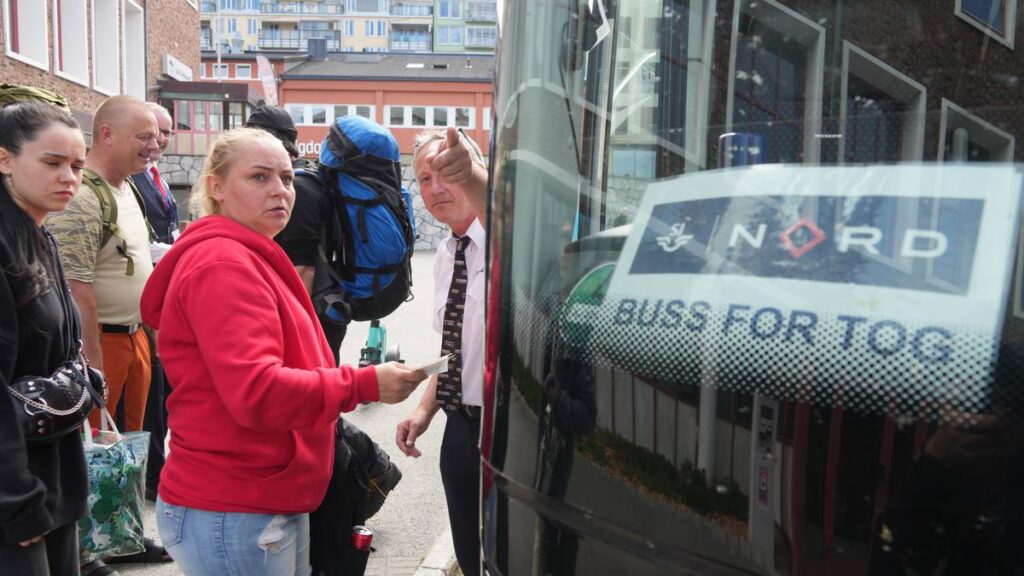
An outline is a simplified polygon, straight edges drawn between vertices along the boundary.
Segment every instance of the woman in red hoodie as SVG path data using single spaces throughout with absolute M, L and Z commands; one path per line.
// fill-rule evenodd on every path
M 306 292 L 287 256 L 272 239 L 287 223 L 294 200 L 291 162 L 279 140 L 260 130 L 238 129 L 219 136 L 209 153 L 192 199 L 206 216 L 187 228 L 150 277 L 142 299 L 143 320 L 158 331 L 158 346 L 173 392 L 168 399 L 170 452 L 162 474 L 157 505 L 158 528 L 165 547 L 186 575 L 236 574 L 278 576 L 309 574 L 309 513 L 320 504 L 330 480 L 337 416 L 364 401 L 400 402 L 427 376 L 396 363 L 358 369 L 348 366 L 334 367 L 333 357 Z

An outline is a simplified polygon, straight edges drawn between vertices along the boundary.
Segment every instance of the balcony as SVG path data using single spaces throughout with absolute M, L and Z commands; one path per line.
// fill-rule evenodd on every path
M 213 48 L 212 30 L 209 28 L 200 28 L 200 50 L 212 50 Z
M 392 40 L 388 49 L 392 52 L 431 52 L 431 43 L 429 39 L 425 39 L 423 40 L 404 41 L 402 40 Z
M 336 16 L 345 14 L 344 4 L 339 2 L 318 3 L 312 2 L 263 2 L 260 6 L 260 12 L 265 15 L 311 15 Z
M 430 17 L 433 13 L 433 5 L 406 4 L 398 4 L 390 6 L 390 14 L 394 16 L 419 17 Z
M 200 2 L 200 13 L 212 13 L 217 12 L 217 2 L 213 1 L 204 0 Z
M 497 7 L 496 2 L 487 2 L 469 1 L 466 13 L 466 21 L 497 22 Z
M 266 50 L 295 50 L 304 51 L 308 50 L 308 40 L 316 38 L 323 38 L 327 40 L 327 52 L 339 52 L 341 48 L 341 31 L 335 30 L 265 30 L 259 34 L 259 48 Z
M 494 49 L 496 45 L 496 38 L 493 36 L 475 36 L 467 35 L 465 41 L 465 48 L 490 49 Z

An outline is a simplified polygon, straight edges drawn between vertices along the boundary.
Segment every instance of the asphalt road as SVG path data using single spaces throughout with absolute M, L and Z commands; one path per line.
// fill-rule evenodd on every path
M 427 433 L 416 443 L 423 453 L 420 459 L 407 458 L 395 448 L 395 427 L 416 405 L 425 386 L 421 385 L 406 401 L 395 405 L 372 404 L 359 407 L 348 418 L 363 429 L 389 453 L 403 472 L 403 478 L 380 512 L 367 523 L 375 533 L 373 544 L 377 550 L 366 574 L 411 574 L 448 525 L 446 507 L 438 470 L 438 459 L 445 419 L 442 414 L 437 415 Z M 431 327 L 431 306 L 433 286 L 432 271 L 433 252 L 417 252 L 413 258 L 413 299 L 383 321 L 389 345 L 398 344 L 407 363 L 415 366 L 439 355 L 440 337 Z M 342 362 L 355 364 L 366 341 L 369 323 L 351 325 L 342 347 Z M 138 576 L 175 576 L 180 573 L 173 564 L 157 565 L 122 565 L 117 567 L 120 574 Z M 147 535 L 157 536 L 152 504 L 147 507 Z

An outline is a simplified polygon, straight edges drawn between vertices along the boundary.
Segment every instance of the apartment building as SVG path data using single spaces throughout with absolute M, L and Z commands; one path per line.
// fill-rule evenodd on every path
M 199 2 L 201 15 L 200 37 L 202 49 L 230 52 L 290 50 L 307 52 L 309 39 L 326 39 L 327 52 L 412 52 L 493 53 L 497 36 L 497 3 L 493 0 L 203 0 Z
M 5 82 L 38 86 L 54 90 L 68 98 L 75 114 L 87 132 L 91 129 L 92 111 L 108 96 L 125 93 L 153 101 L 159 94 L 159 82 L 168 79 L 190 81 L 198 70 L 200 59 L 199 43 L 194 31 L 199 27 L 199 6 L 197 0 L 0 0 L 3 14 L 1 37 L 4 51 L 0 61 L 0 77 Z

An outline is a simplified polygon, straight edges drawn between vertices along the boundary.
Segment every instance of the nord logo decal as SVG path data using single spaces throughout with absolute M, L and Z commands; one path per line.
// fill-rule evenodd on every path
M 665 203 L 654 207 L 630 269 L 630 274 L 727 274 L 859 284 L 963 294 L 969 286 L 984 201 L 976 199 L 926 198 L 891 196 L 845 197 L 840 196 L 776 197 L 722 198 Z

